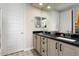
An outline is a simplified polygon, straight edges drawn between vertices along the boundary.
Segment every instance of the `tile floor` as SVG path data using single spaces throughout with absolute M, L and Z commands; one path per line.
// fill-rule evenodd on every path
M 14 53 L 12 53 L 5 56 L 40 56 L 35 50 L 32 50 L 28 51 L 22 51 Z

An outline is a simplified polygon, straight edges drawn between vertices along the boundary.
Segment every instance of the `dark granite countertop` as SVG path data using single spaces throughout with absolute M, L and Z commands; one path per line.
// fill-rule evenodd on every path
M 72 42 L 59 39 L 55 38 L 58 36 L 48 34 L 38 33 L 33 33 L 37 35 L 38 35 L 51 39 L 61 42 L 62 42 L 72 45 L 79 47 L 79 38 L 70 38 L 68 39 L 73 39 L 77 41 L 73 42 Z M 66 36 L 66 38 L 67 38 L 67 37 Z

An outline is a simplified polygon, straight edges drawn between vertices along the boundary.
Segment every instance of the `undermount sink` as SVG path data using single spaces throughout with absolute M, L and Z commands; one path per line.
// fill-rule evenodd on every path
M 56 39 L 65 40 L 66 41 L 75 42 L 77 40 L 71 39 L 60 37 L 56 37 Z

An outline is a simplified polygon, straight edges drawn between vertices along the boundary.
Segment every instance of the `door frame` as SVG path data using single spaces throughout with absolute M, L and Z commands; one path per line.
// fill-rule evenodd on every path
M 2 55 L 2 36 L 3 38 L 2 31 L 2 8 L 0 8 L 1 15 L 0 19 L 1 17 L 1 25 L 0 23 L 1 27 L 1 31 L 0 36 L 1 34 L 0 39 L 0 55 Z

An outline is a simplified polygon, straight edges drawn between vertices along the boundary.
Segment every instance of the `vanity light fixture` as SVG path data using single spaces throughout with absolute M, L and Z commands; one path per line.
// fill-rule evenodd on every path
M 44 3 L 39 3 L 40 6 L 44 5 L 42 4 Z

